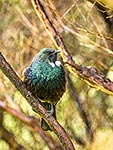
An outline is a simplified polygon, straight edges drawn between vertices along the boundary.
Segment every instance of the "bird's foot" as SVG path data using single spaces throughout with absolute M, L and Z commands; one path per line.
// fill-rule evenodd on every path
M 26 96 L 27 97 L 31 96 L 32 94 L 31 90 L 30 92 L 29 90 Z
M 46 118 L 47 118 L 53 115 L 54 113 L 54 108 L 52 103 L 51 106 L 51 110 L 47 110 Z

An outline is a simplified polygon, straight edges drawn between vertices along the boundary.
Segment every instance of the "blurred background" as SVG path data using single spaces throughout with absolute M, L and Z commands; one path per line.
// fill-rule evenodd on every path
M 91 66 L 97 68 L 97 70 L 113 81 L 113 8 L 111 4 L 111 8 L 105 3 L 97 3 L 96 1 L 76 0 L 43 0 L 42 3 L 51 21 L 60 35 L 63 39 L 65 45 L 71 54 L 76 63 L 80 65 Z M 58 121 L 64 128 L 68 134 L 77 150 L 81 149 L 88 150 L 113 150 L 113 97 L 103 93 L 87 85 L 85 82 L 74 76 L 67 71 L 67 89 L 61 100 L 57 105 L 57 117 Z M 55 48 L 53 43 L 36 14 L 29 0 L 0 0 L 0 50 L 21 79 L 23 69 L 29 65 L 32 59 L 42 48 L 47 47 Z M 7 110 L 0 109 L 0 150 L 15 150 L 19 149 L 30 150 L 38 150 L 61 149 L 58 139 L 54 133 L 42 131 L 40 127 L 40 116 L 34 112 L 31 107 L 12 84 L 0 70 L 0 101 L 6 102 Z M 30 120 L 34 120 L 31 124 Z M 49 143 L 54 143 L 53 146 Z

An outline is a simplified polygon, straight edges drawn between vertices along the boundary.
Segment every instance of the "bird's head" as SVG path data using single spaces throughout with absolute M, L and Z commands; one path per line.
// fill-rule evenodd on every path
M 54 62 L 57 60 L 57 54 L 62 51 L 58 50 L 54 50 L 50 48 L 44 48 L 34 57 L 33 62 L 39 61 L 42 62 L 40 61 Z

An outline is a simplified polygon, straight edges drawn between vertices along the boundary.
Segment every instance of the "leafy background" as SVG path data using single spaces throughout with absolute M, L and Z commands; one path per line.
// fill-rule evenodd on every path
M 112 22 L 108 22 L 103 16 L 101 10 L 97 8 L 96 3 L 92 3 L 88 1 L 52 0 L 48 0 L 42 2 L 53 24 L 63 39 L 66 46 L 76 63 L 97 68 L 99 72 L 101 72 L 113 81 L 113 50 L 112 52 L 113 44 L 113 40 L 112 35 L 113 31 L 112 26 Z M 113 148 L 113 143 L 112 145 L 113 137 L 113 97 L 105 94 L 90 87 L 80 79 L 76 78 L 67 71 L 67 89 L 61 100 L 57 106 L 57 118 L 60 124 L 62 125 L 69 135 L 76 148 L 80 149 L 105 150 L 103 149 L 112 150 Z M 35 54 L 44 47 L 50 47 L 55 49 L 54 45 L 35 12 L 30 1 L 16 0 L 0 0 L 0 48 L 6 58 L 11 65 L 20 77 L 22 79 L 22 72 L 25 67 L 29 65 Z M 25 149 L 32 150 L 36 149 L 39 150 L 47 150 L 49 149 L 47 145 L 38 133 L 37 133 L 28 126 L 11 114 L 3 110 L 0 110 L 0 129 L 1 127 L 0 136 L 0 150 L 6 150 L 13 149 L 11 145 L 7 141 L 8 136 L 4 140 L 4 132 L 1 131 L 4 128 L 11 133 L 13 133 L 15 139 L 19 144 L 23 145 Z M 30 106 L 27 102 L 14 87 L 0 70 L 0 100 L 6 102 L 8 106 L 14 109 L 20 109 L 23 114 L 34 117 L 39 124 L 40 118 L 35 112 L 33 112 Z M 59 141 L 54 133 L 47 132 L 47 134 L 52 136 L 54 140 Z M 106 10 L 109 15 L 110 21 L 112 21 L 112 11 Z M 83 111 L 86 115 L 87 116 L 80 115 Z M 86 119 L 88 119 L 88 124 L 86 124 Z M 80 109 L 82 105 L 83 110 Z M 82 141 L 82 144 L 79 142 Z

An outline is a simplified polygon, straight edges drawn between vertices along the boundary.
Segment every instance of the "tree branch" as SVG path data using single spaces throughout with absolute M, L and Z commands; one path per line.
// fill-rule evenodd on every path
M 25 86 L 22 82 L 21 80 L 14 71 L 6 60 L 3 56 L 1 52 L 0 53 L 0 68 L 2 71 L 9 79 L 18 90 L 24 97 L 32 107 L 32 109 L 36 111 L 40 116 L 44 118 L 54 132 L 55 132 L 59 139 L 61 143 L 63 148 L 66 150 L 75 150 L 75 149 L 72 143 L 64 129 L 62 128 L 60 124 L 56 121 L 54 117 L 49 115 L 45 108 L 42 106 L 40 101 L 33 96 L 32 96 L 31 92 L 29 95 L 29 91 L 25 88 Z M 50 117 L 45 117 L 48 116 Z
M 65 63 L 69 71 L 71 72 L 78 77 L 83 80 L 89 85 L 97 89 L 98 90 L 100 90 L 105 93 L 113 96 L 113 82 L 112 82 L 102 74 L 101 74 L 94 68 L 90 66 L 86 67 L 85 66 L 76 64 L 73 60 L 71 56 L 65 46 L 62 39 L 57 32 L 55 28 L 49 18 L 43 6 L 40 1 L 41 0 L 31 0 L 33 6 L 39 18 L 44 26 L 50 37 L 54 43 L 57 48 L 62 50 L 62 56 L 63 60 Z

